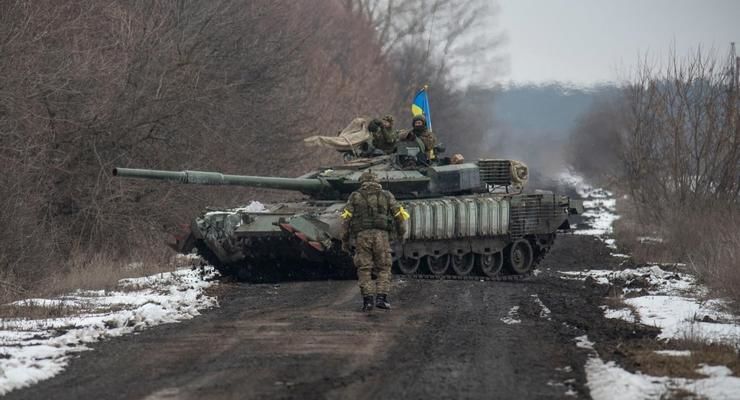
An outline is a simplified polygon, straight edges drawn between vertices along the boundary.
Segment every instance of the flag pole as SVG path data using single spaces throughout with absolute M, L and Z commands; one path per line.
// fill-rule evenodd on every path
M 424 91 L 426 92 L 427 98 L 428 114 L 427 118 L 428 122 L 428 130 L 432 132 L 431 115 L 431 100 L 430 95 L 428 90 L 429 86 L 430 85 L 426 84 L 424 86 Z

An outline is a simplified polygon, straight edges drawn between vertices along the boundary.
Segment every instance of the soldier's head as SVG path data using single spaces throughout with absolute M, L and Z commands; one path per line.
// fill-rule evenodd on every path
M 393 125 L 394 121 L 394 119 L 392 115 L 385 115 L 382 119 L 383 126 L 387 129 L 391 129 Z
M 426 117 L 425 119 L 424 115 L 418 115 L 413 117 L 412 122 L 413 131 L 418 134 L 418 133 L 422 133 L 426 131 L 427 127 Z
M 360 176 L 359 181 L 361 184 L 372 183 L 378 183 L 378 179 L 376 175 L 371 171 L 366 171 Z
M 372 119 L 368 124 L 368 131 L 372 133 L 378 132 L 378 131 L 383 123 L 382 121 L 377 119 Z

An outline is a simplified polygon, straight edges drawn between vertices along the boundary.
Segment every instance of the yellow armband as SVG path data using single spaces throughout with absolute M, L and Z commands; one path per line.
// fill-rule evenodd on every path
M 409 219 L 410 218 L 410 214 L 401 206 L 400 205 L 399 209 L 395 215 L 394 213 L 394 217 L 399 218 L 403 221 L 405 221 Z
M 352 213 L 347 209 L 344 209 L 341 215 L 341 218 L 346 220 L 352 217 Z

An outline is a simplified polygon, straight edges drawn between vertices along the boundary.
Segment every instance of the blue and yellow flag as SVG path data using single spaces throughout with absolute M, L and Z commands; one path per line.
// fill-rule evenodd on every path
M 413 116 L 424 115 L 427 122 L 428 130 L 432 131 L 432 123 L 430 110 L 428 93 L 427 92 L 428 86 L 425 85 L 422 89 L 419 90 L 415 96 L 411 107 Z

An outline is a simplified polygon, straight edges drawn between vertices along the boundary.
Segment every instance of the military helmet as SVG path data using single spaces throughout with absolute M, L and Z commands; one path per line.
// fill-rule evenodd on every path
M 421 114 L 414 116 L 412 119 L 412 126 L 414 126 L 415 122 L 418 121 L 422 121 L 425 128 L 427 126 L 427 122 L 425 116 L 422 114 Z
M 371 171 L 366 171 L 360 176 L 359 181 L 360 183 L 373 182 L 378 182 L 378 177 Z
M 394 117 L 392 115 L 388 114 L 383 117 L 382 120 L 386 121 L 392 124 L 393 124 L 394 120 Z

